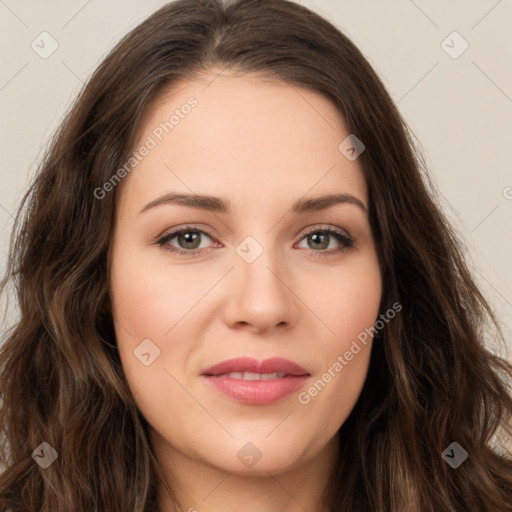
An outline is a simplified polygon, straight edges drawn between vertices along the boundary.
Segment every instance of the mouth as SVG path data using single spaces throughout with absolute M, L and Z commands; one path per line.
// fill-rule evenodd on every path
M 305 369 L 293 362 L 280 358 L 273 358 L 262 361 L 246 357 L 228 360 L 204 370 L 201 374 L 214 389 L 223 395 L 242 403 L 250 405 L 264 405 L 274 403 L 282 399 L 303 387 L 306 381 L 311 375 Z
M 260 380 L 271 380 L 291 376 L 283 372 L 265 373 L 241 372 L 231 372 L 227 373 L 218 375 L 211 375 L 209 376 L 221 377 L 225 377 L 235 379 L 239 379 L 251 381 Z

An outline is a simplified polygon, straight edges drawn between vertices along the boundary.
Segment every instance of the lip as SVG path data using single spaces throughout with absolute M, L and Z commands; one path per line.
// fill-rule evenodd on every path
M 207 380 L 215 389 L 224 395 L 246 404 L 255 405 L 263 405 L 277 402 L 302 387 L 310 375 L 306 370 L 294 362 L 278 357 L 268 359 L 261 361 L 248 357 L 242 357 L 224 361 L 202 371 L 201 376 Z M 256 373 L 285 373 L 285 376 L 267 380 L 248 380 L 230 377 L 225 375 L 233 372 L 241 373 L 245 372 Z
M 306 370 L 294 362 L 278 357 L 270 358 L 262 361 L 249 357 L 241 357 L 224 361 L 202 371 L 200 375 L 209 375 L 216 376 L 228 373 L 235 372 L 268 373 L 279 372 L 294 376 L 310 375 Z

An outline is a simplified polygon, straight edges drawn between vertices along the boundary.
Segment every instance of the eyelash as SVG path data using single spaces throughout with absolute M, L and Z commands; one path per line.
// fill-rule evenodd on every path
M 310 255 L 317 257 L 330 257 L 351 249 L 354 245 L 354 241 L 341 231 L 335 228 L 320 228 L 316 227 L 309 230 L 302 236 L 301 241 L 309 235 L 316 233 L 323 233 L 333 236 L 336 240 L 342 244 L 341 248 L 334 250 L 309 250 Z M 207 232 L 192 225 L 189 225 L 169 233 L 158 239 L 155 243 L 168 252 L 188 257 L 198 255 L 204 252 L 206 249 L 199 249 L 187 250 L 177 249 L 167 244 L 171 240 L 182 233 L 195 232 L 205 235 L 213 240 L 212 235 Z

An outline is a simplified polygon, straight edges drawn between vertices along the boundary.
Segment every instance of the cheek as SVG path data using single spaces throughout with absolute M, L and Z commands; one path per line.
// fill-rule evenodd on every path
M 156 273 L 139 252 L 130 250 L 130 244 L 118 245 L 124 249 L 117 251 L 115 246 L 111 258 L 115 263 L 111 268 L 110 292 L 117 344 L 122 365 L 130 388 L 141 410 L 145 409 L 155 391 L 169 386 L 169 375 L 164 371 L 167 352 L 162 345 L 163 335 L 173 327 L 179 316 L 185 313 L 183 305 L 177 299 L 177 294 L 170 292 L 170 281 L 173 280 L 173 286 L 180 287 L 179 276 Z
M 322 367 L 311 383 L 298 398 L 299 403 L 308 407 L 313 407 L 318 413 L 319 418 L 327 418 L 333 431 L 343 423 L 358 399 L 366 378 L 371 352 L 374 325 L 378 317 L 382 290 L 381 276 L 376 255 L 371 254 L 367 258 L 354 261 L 354 265 L 339 272 L 322 287 L 322 293 L 316 294 L 317 304 L 321 319 L 329 328 L 319 342 L 318 353 L 321 353 Z
M 341 266 L 335 273 L 330 268 L 330 274 L 321 280 L 310 303 L 316 310 L 317 315 L 329 329 L 325 338 L 326 344 L 325 351 L 330 354 L 334 351 L 343 349 L 362 332 L 373 325 L 378 315 L 382 292 L 381 274 L 376 254 L 368 251 L 362 258 L 354 258 L 345 266 Z
M 207 296 L 215 281 L 211 271 L 199 272 L 185 266 L 164 264 L 160 256 L 155 262 L 154 251 L 142 249 L 119 236 L 117 249 L 113 247 L 110 286 L 111 301 L 118 349 L 124 373 L 138 407 L 146 418 L 161 418 L 171 413 L 170 404 L 180 404 L 181 408 L 194 407 L 193 401 L 182 386 L 188 387 L 184 373 L 191 355 L 201 341 L 201 335 L 204 331 L 198 313 L 208 301 L 200 301 L 201 297 Z
M 179 272 L 169 269 L 165 272 L 157 272 L 141 258 L 137 258 L 136 255 L 125 254 L 122 258 L 118 258 L 112 270 L 111 283 L 112 311 L 114 316 L 120 327 L 136 336 L 150 337 L 150 335 L 160 337 L 172 327 L 174 318 L 186 313 L 187 295 L 187 288 Z
M 190 318 L 194 315 L 198 301 L 207 293 L 212 284 L 207 275 L 203 277 L 179 265 L 162 264 L 162 260 L 156 261 L 150 257 L 154 251 L 132 247 L 125 242 L 124 249 L 117 254 L 114 249 L 112 260 L 116 263 L 112 266 L 110 286 L 113 316 L 115 320 L 119 350 L 126 353 L 131 352 L 145 339 L 151 339 L 163 351 L 169 343 L 178 331 L 183 339 L 194 332 Z

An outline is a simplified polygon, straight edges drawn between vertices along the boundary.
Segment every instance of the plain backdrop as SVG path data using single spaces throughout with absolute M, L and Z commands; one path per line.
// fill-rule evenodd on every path
M 442 2 L 422 0 L 301 0 L 302 4 L 325 16 L 354 41 L 379 74 L 408 124 L 420 141 L 434 181 L 443 197 L 446 213 L 465 245 L 467 256 L 477 281 L 502 322 L 508 345 L 508 353 L 501 353 L 510 360 L 512 350 L 512 0 L 456 0 Z M 0 140 L 1 158 L 0 191 L 0 266 L 4 269 L 13 216 L 20 199 L 35 171 L 45 145 L 82 85 L 109 50 L 129 31 L 166 2 L 162 0 L 50 0 L 43 2 L 24 0 L 0 0 L 0 100 L 1 122 Z M 53 48 L 58 45 L 50 56 L 40 54 Z

